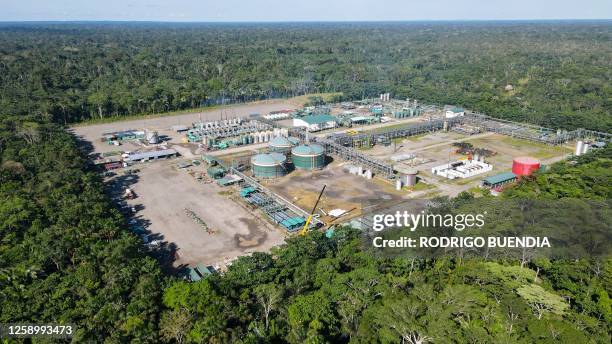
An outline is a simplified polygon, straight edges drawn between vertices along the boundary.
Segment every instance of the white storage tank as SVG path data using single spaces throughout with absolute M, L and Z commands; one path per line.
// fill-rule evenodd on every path
M 580 156 L 582 154 L 583 146 L 583 141 L 579 140 L 578 140 L 576 144 L 575 153 L 576 156 Z

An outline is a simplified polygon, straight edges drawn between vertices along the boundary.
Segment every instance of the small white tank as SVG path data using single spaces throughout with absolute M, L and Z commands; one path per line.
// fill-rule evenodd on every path
M 583 154 L 587 153 L 590 147 L 590 145 L 589 144 L 585 142 L 583 145 L 582 150 L 582 154 Z
M 582 154 L 583 146 L 583 141 L 579 140 L 578 140 L 576 144 L 575 153 L 576 156 L 580 156 Z

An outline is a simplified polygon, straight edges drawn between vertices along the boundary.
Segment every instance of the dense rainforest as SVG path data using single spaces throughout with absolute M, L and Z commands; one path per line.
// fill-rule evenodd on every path
M 37 115 L 19 116 L 0 116 L 0 323 L 21 322 L 56 322 L 77 324 L 76 342 L 261 343 L 350 343 L 609 343 L 612 323 L 612 259 L 488 259 L 481 257 L 460 257 L 454 252 L 432 259 L 379 256 L 363 243 L 360 232 L 351 228 L 339 228 L 331 239 L 319 232 L 293 238 L 270 253 L 258 253 L 238 259 L 226 273 L 192 283 L 164 274 L 154 252 L 146 251 L 136 236 L 127 231 L 124 217 L 110 204 L 97 173 L 89 170 L 74 138 L 48 116 Z M 609 199 L 612 192 L 612 149 L 608 148 L 551 166 L 549 170 L 521 183 L 500 196 L 507 199 L 588 200 L 607 203 L 605 210 L 584 216 L 599 217 L 600 235 L 610 243 Z M 460 209 L 496 198 L 489 195 L 477 198 L 467 193 L 446 201 L 447 207 Z
M 612 24 L 605 22 L 223 24 L 91 23 L 0 23 L 0 322 L 56 322 L 77 324 L 75 342 L 200 343 L 327 343 L 610 343 L 612 331 L 612 259 L 607 259 L 524 257 L 495 258 L 453 251 L 435 258 L 380 255 L 364 243 L 362 231 L 346 227 L 338 228 L 331 239 L 319 232 L 291 239 L 273 251 L 240 258 L 226 272 L 191 284 L 167 272 L 158 252 L 146 250 L 139 238 L 128 232 L 125 217 L 110 203 L 98 174 L 90 169 L 75 137 L 64 130 L 67 123 L 193 108 L 225 102 L 237 102 L 322 92 L 342 92 L 342 99 L 358 99 L 387 91 L 398 97 L 409 97 L 440 104 L 458 104 L 499 117 L 562 128 L 584 127 L 608 132 L 612 127 L 611 104 Z M 593 241 L 611 243 L 612 149 L 608 147 L 552 166 L 504 192 L 501 196 L 463 194 L 454 199 L 438 199 L 439 205 L 454 211 L 487 210 L 505 215 L 492 230 L 507 231 L 524 210 L 502 205 L 521 200 L 554 202 L 562 227 L 578 233 L 588 224 Z M 571 208 L 582 210 L 575 217 L 566 211 Z
M 573 129 L 579 127 L 603 131 L 612 130 L 612 21 L 579 22 L 465 22 L 417 23 L 187 24 L 136 23 L 0 23 L 0 114 L 49 114 L 62 123 L 67 123 L 137 114 L 151 114 L 229 102 L 237 102 L 322 92 L 342 92 L 344 100 L 375 96 L 384 90 L 399 98 L 408 97 L 431 103 L 460 105 L 506 119 L 525 121 L 555 128 Z

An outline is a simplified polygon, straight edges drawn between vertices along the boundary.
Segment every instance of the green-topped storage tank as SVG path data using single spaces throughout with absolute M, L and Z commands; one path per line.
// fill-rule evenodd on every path
M 291 151 L 291 149 L 299 144 L 299 139 L 292 137 L 287 137 L 279 136 L 269 141 L 269 150 L 272 152 L 276 152 L 280 153 L 287 154 Z
M 251 163 L 254 176 L 260 178 L 273 178 L 282 176 L 286 175 L 287 171 L 286 162 L 286 158 L 283 154 L 274 152 L 269 154 L 257 154 L 251 158 Z
M 309 170 L 318 169 L 322 169 L 325 165 L 325 152 L 323 147 L 319 145 L 313 144 L 311 145 L 303 145 L 295 147 L 291 151 L 292 161 L 296 169 Z

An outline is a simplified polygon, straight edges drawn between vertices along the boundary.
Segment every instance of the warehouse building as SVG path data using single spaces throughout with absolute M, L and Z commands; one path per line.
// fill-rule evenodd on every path
M 129 154 L 124 160 L 127 162 L 145 162 L 150 160 L 154 160 L 162 158 L 169 158 L 174 157 L 178 155 L 177 151 L 173 149 L 166 149 L 162 150 L 152 151 L 147 152 L 135 153 Z
M 494 175 L 483 179 L 482 184 L 484 188 L 494 189 L 498 189 L 506 185 L 514 182 L 517 180 L 517 176 L 511 172 L 505 172 L 500 174 Z
M 324 114 L 319 115 L 311 115 L 299 118 L 293 118 L 293 127 L 303 127 L 312 132 L 317 131 L 334 128 L 337 126 L 336 118 L 330 115 Z
M 137 140 L 145 138 L 145 131 L 128 130 L 120 131 L 107 133 L 103 133 L 102 136 L 104 141 L 108 142 L 119 141 L 117 142 L 124 141 L 130 141 Z

